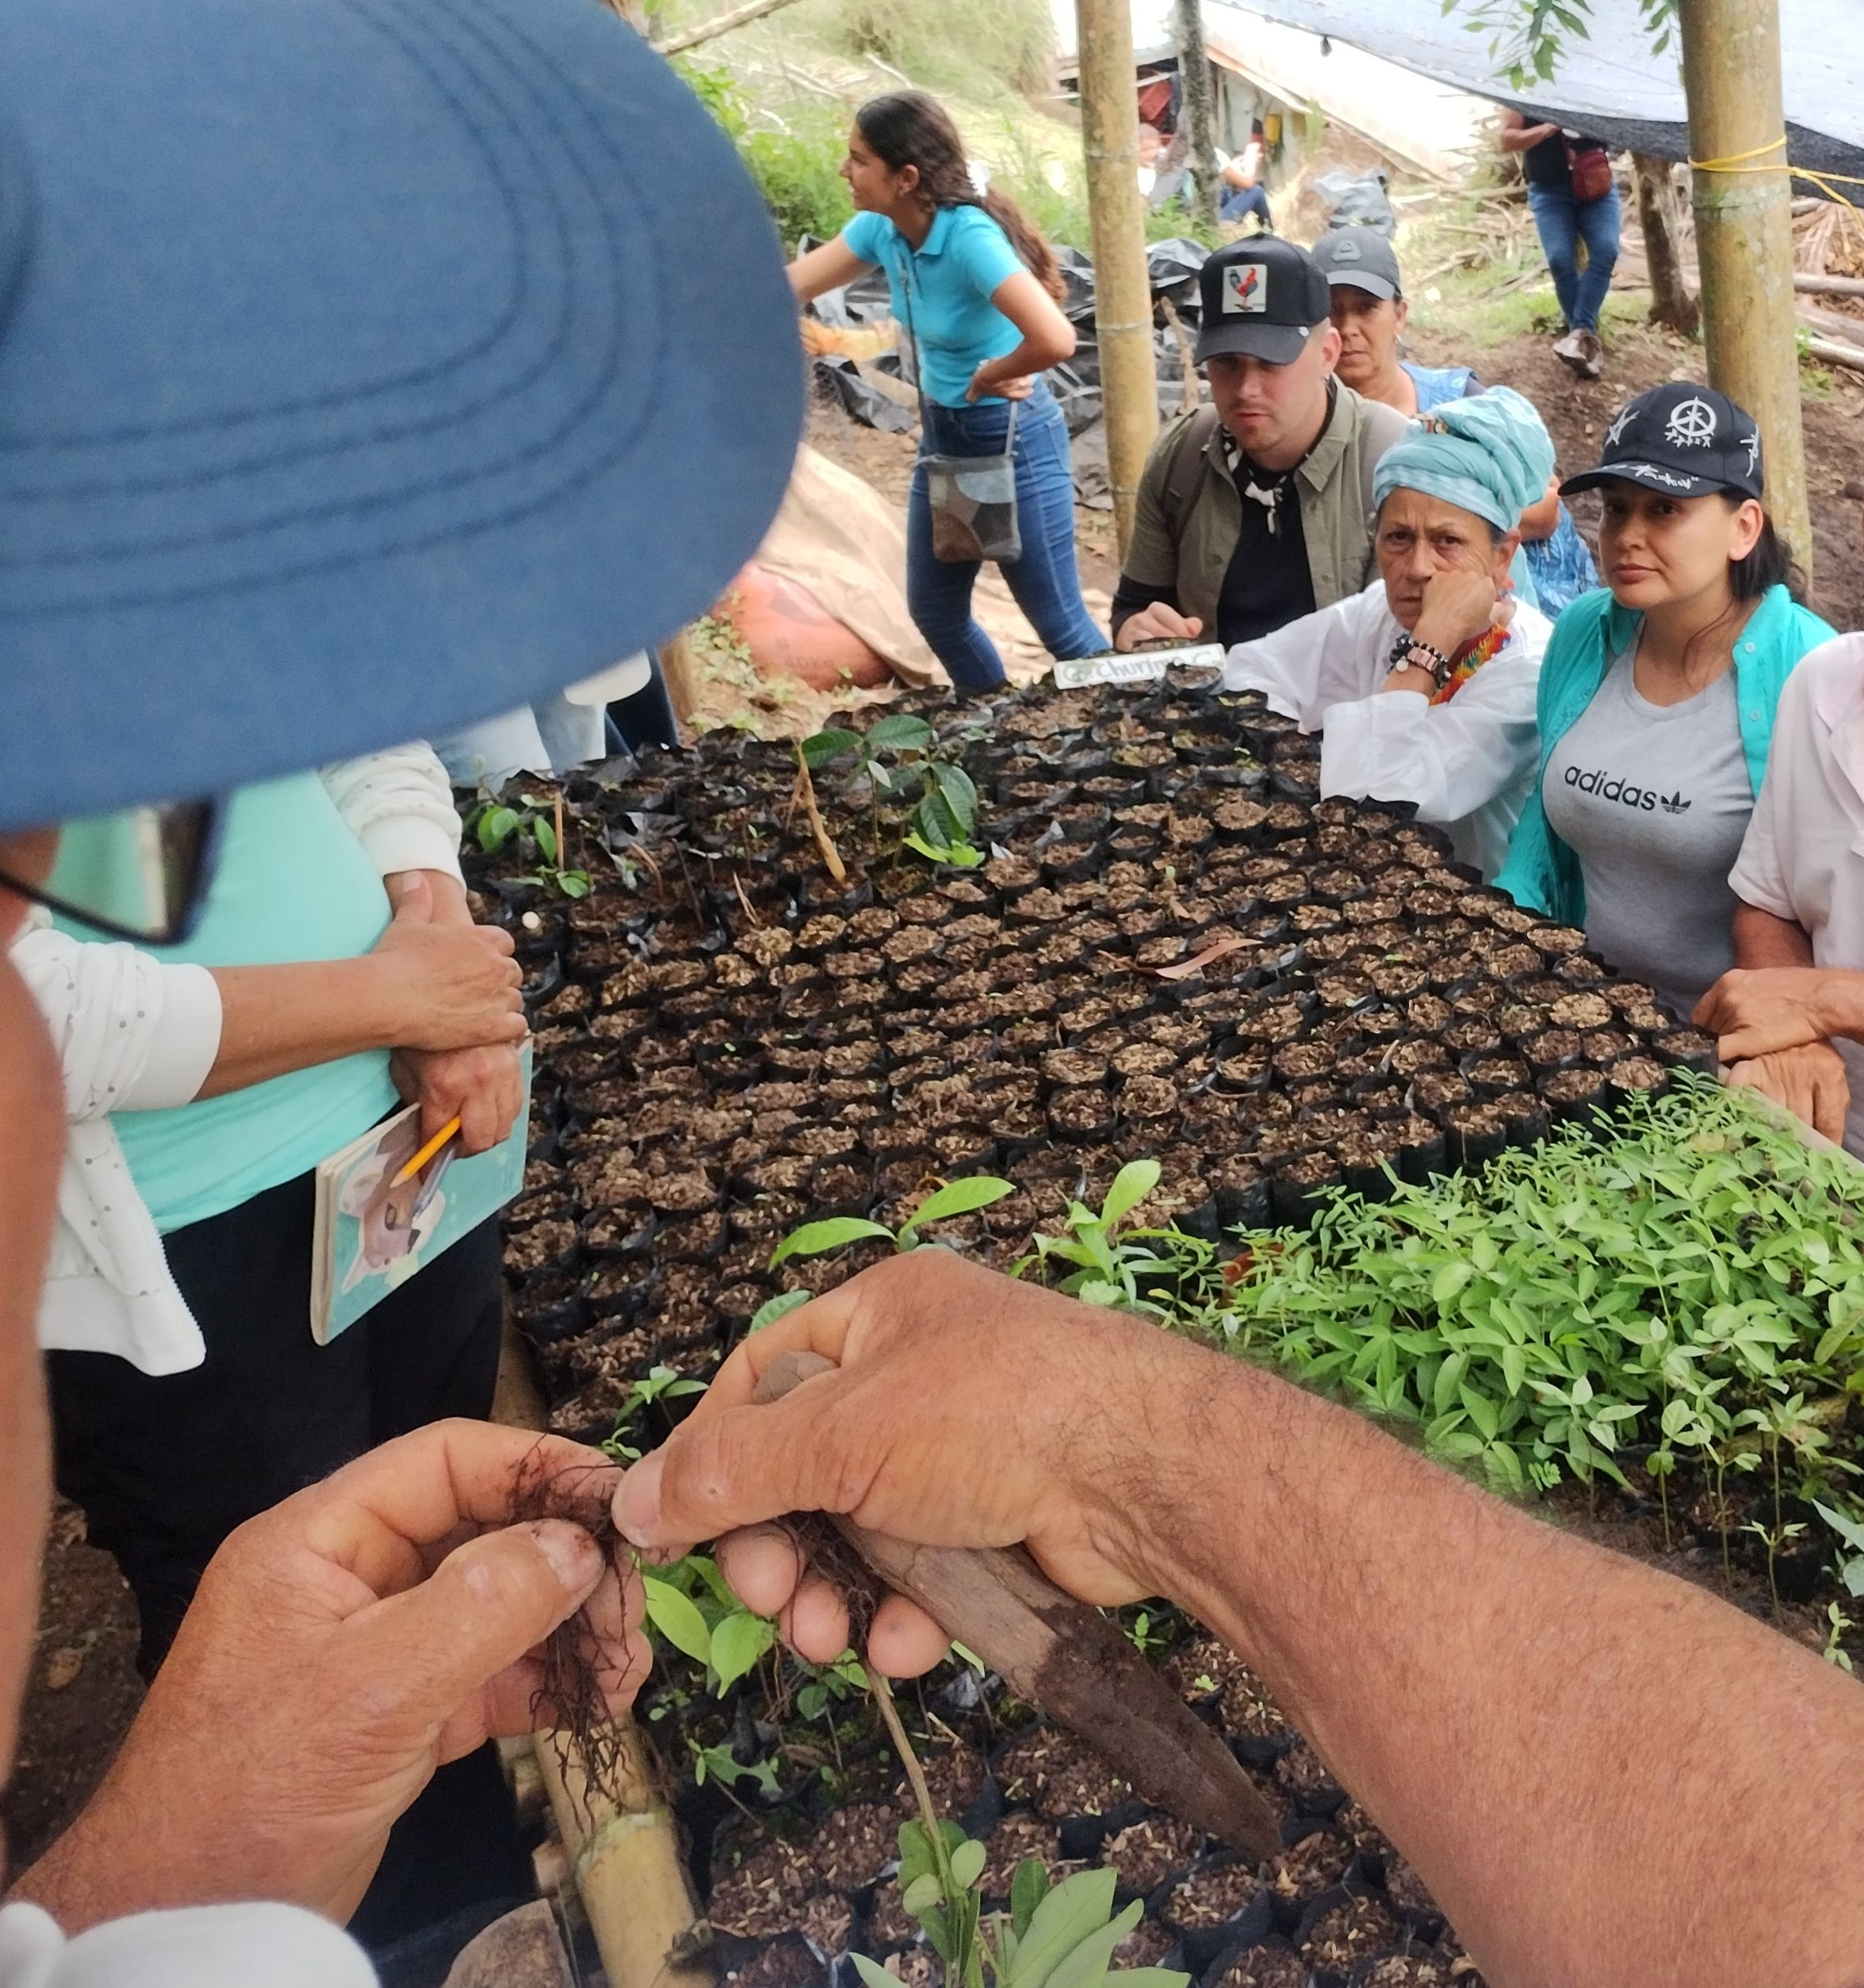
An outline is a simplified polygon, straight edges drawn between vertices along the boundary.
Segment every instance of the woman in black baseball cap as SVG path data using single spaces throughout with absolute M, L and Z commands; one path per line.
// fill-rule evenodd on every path
M 1714 389 L 1671 381 L 1629 402 L 1607 429 L 1600 465 L 1564 482 L 1564 494 L 1598 488 L 1603 496 L 1599 561 L 1609 588 L 1575 600 L 1558 621 L 1539 681 L 1541 772 L 1497 882 L 1525 906 L 1584 927 L 1592 947 L 1627 976 L 1647 982 L 1683 1017 L 1733 961 L 1731 924 L 1736 903 L 1727 883 L 1764 775 L 1779 691 L 1794 665 L 1831 632 L 1796 598 L 1792 560 L 1765 509 L 1762 442 L 1755 419 Z

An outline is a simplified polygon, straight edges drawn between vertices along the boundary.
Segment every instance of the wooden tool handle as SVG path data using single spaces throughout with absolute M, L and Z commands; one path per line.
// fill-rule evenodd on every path
M 1233 1848 L 1264 1858 L 1280 1850 L 1279 1828 L 1269 1809 L 1222 1740 L 1194 1714 L 1108 1616 L 1069 1595 L 1046 1577 L 1024 1548 L 970 1549 L 917 1546 L 866 1530 L 844 1517 L 826 1515 L 841 1535 L 888 1586 L 920 1603 L 953 1640 L 965 1643 L 1016 1691 L 1101 1754 L 1145 1798 Z M 835 1364 L 815 1353 L 789 1350 L 774 1359 L 755 1391 L 757 1401 L 773 1402 Z

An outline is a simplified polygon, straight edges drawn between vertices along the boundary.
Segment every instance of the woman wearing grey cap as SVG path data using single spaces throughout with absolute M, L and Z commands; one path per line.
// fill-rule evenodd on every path
M 1592 948 L 1626 976 L 1648 983 L 1682 1017 L 1734 963 L 1731 927 L 1736 902 L 1728 882 L 1764 776 L 1779 692 L 1798 659 L 1833 632 L 1793 596 L 1790 557 L 1764 509 L 1761 439 L 1754 418 L 1713 389 L 1668 382 L 1627 404 L 1607 430 L 1601 465 L 1565 482 L 1564 491 L 1602 489 L 1601 561 L 1609 589 L 1585 596 L 1562 615 L 1544 661 L 1539 690 L 1541 772 L 1497 882 L 1525 906 L 1584 928 Z

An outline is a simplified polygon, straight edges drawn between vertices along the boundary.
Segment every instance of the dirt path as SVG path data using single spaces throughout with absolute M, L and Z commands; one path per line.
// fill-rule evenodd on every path
M 1663 380 L 1705 377 L 1703 349 L 1652 328 L 1613 328 L 1607 376 L 1598 382 L 1580 382 L 1550 353 L 1550 338 L 1537 334 L 1522 335 L 1486 353 L 1472 353 L 1441 332 L 1426 332 L 1413 340 L 1416 356 L 1426 364 L 1475 363 L 1485 381 L 1514 386 L 1536 404 L 1554 437 L 1562 469 L 1572 471 L 1597 461 L 1602 432 L 1625 399 Z M 1837 629 L 1864 626 L 1864 539 L 1859 500 L 1843 492 L 1864 478 L 1864 381 L 1835 371 L 1824 379 L 1811 377 L 1803 400 L 1816 566 L 1812 603 Z M 1596 498 L 1583 498 L 1575 508 L 1589 535 L 1596 521 Z

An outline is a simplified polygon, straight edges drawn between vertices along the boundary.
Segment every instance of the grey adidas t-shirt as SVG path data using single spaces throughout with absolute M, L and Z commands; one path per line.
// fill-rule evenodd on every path
M 1617 657 L 1587 709 L 1554 748 L 1544 776 L 1543 800 L 1550 827 L 1577 852 L 1583 869 L 1588 944 L 1627 977 L 1650 984 L 1685 1018 L 1708 987 L 1734 964 L 1731 925 L 1737 901 L 1728 882 L 1755 805 L 1738 719 L 1736 680 L 1732 668 L 1694 698 L 1670 707 L 1652 705 L 1636 691 L 1630 651 Z

